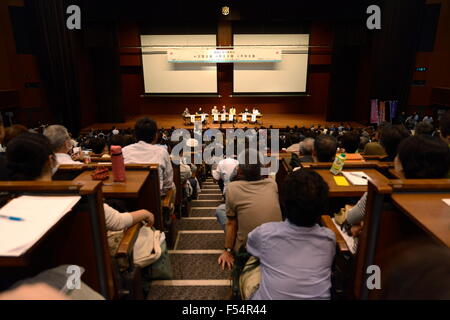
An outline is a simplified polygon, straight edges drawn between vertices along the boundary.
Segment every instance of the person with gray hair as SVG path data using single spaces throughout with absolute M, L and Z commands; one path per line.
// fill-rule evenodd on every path
M 312 138 L 305 138 L 300 144 L 299 148 L 300 156 L 303 156 L 298 160 L 301 162 L 313 162 L 313 159 L 312 155 L 314 147 L 314 141 L 316 141 Z
M 51 148 L 55 154 L 56 158 L 58 164 L 81 164 L 81 162 L 75 161 L 72 158 L 69 153 L 74 146 L 72 140 L 68 131 L 64 126 L 60 125 L 51 125 L 44 130 L 43 134 L 50 140 Z

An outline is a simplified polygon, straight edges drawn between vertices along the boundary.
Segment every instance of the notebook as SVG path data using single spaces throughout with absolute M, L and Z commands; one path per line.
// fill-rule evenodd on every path
M 342 230 L 340 225 L 336 223 L 335 219 L 333 218 L 332 220 L 335 225 L 337 229 L 344 239 L 348 247 L 352 254 L 355 254 L 358 246 L 358 239 L 348 235 L 345 231 Z
M 16 257 L 23 254 L 37 242 L 41 239 L 41 237 L 57 223 L 61 218 L 65 216 L 81 198 L 80 196 L 22 196 L 12 200 L 0 209 L 0 215 L 22 218 L 24 221 L 14 221 L 0 217 L 0 256 L 9 256 Z
M 368 184 L 369 175 L 368 177 L 364 172 L 360 171 L 361 172 L 342 172 L 343 175 L 352 185 L 363 186 Z

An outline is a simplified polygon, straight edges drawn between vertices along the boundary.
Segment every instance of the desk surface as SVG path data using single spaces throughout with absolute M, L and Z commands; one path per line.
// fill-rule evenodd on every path
M 450 207 L 441 199 L 450 199 L 450 193 L 401 193 L 392 195 L 392 201 L 409 217 L 420 227 L 440 242 L 450 248 Z
M 329 197 L 359 197 L 363 195 L 368 189 L 367 185 L 365 186 L 354 186 L 349 182 L 350 186 L 338 186 L 334 179 L 334 175 L 331 173 L 329 168 L 323 169 L 316 168 L 312 170 L 314 170 L 321 175 L 329 187 Z M 346 169 L 345 172 L 356 172 L 361 171 L 374 180 L 383 182 L 388 183 L 389 181 L 388 179 L 375 169 Z
M 137 198 L 142 187 L 149 176 L 149 171 L 126 171 L 126 181 L 122 183 L 123 182 L 114 182 L 112 172 L 110 171 L 108 180 L 103 181 L 102 191 L 104 196 L 108 198 L 110 197 L 123 198 Z M 85 171 L 76 178 L 75 177 L 74 182 L 85 181 L 92 181 L 91 175 L 93 171 Z

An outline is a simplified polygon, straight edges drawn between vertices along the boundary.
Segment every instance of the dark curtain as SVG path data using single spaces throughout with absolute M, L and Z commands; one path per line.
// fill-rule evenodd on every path
M 97 110 L 97 121 L 102 122 L 124 122 L 124 116 L 121 101 L 121 78 L 119 46 L 117 23 L 109 20 L 103 21 L 94 21 L 87 22 L 85 33 L 85 39 L 86 45 L 89 49 L 89 54 L 93 70 L 96 96 Z
M 422 16 L 425 11 L 425 0 L 375 0 L 366 2 L 365 9 L 370 4 L 377 4 L 381 7 L 382 21 L 382 30 L 367 30 L 366 21 L 344 21 L 334 27 L 335 32 L 333 50 L 332 72 L 330 82 L 330 91 L 327 121 L 346 121 L 351 120 L 368 123 L 370 116 L 370 99 L 377 98 L 383 100 L 399 100 L 400 108 L 404 108 L 407 104 L 417 50 L 420 38 L 420 28 Z M 360 16 L 367 18 L 364 10 Z
M 80 127 L 80 101 L 79 84 L 78 80 L 73 47 L 73 41 L 74 33 L 79 31 L 71 31 L 66 28 L 66 7 L 72 4 L 77 4 L 76 0 L 67 1 L 63 0 L 26 0 L 25 4 L 30 13 L 34 28 L 32 28 L 33 39 L 42 78 L 44 82 L 49 103 L 55 122 L 64 125 L 74 134 L 78 134 Z

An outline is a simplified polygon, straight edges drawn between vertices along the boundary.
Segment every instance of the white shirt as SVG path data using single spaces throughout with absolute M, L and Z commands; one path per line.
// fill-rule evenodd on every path
M 169 154 L 167 150 L 163 146 L 150 144 L 140 140 L 139 142 L 125 147 L 122 150 L 125 164 L 158 164 L 161 195 L 165 195 L 168 191 L 174 187 L 173 178 L 173 170 Z
M 240 163 L 235 159 L 231 158 L 227 158 L 222 160 L 218 163 L 218 164 L 216 169 L 212 171 L 213 178 L 216 180 L 220 180 L 221 178 L 224 183 L 224 192 L 225 194 L 227 184 L 229 183 L 234 171 L 238 165 Z
M 131 226 L 133 223 L 133 218 L 131 214 L 127 212 L 125 213 L 121 213 L 113 208 L 106 204 L 104 204 L 105 222 L 107 231 L 120 231 Z
M 300 143 L 295 143 L 297 144 L 294 144 L 287 148 L 286 151 L 291 152 L 299 152 L 300 148 Z
M 82 164 L 82 162 L 76 161 L 73 160 L 69 154 L 60 153 L 56 153 L 55 155 L 56 157 L 57 163 L 61 165 L 62 164 Z

